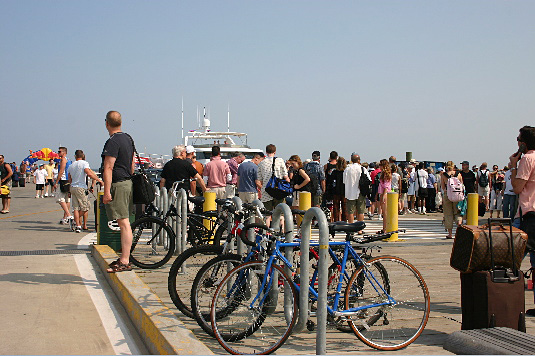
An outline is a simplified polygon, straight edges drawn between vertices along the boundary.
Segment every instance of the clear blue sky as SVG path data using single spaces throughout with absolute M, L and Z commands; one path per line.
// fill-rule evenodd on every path
M 101 163 L 99 156 L 107 136 L 104 125 L 105 112 L 113 109 L 123 113 L 124 130 L 132 134 L 138 147 L 153 153 L 170 154 L 171 147 L 179 143 L 181 101 L 184 97 L 186 129 L 196 128 L 196 106 L 210 106 L 213 129 L 226 130 L 227 104 L 231 106 L 231 130 L 248 132 L 250 146 L 264 148 L 269 142 L 277 145 L 279 155 L 288 158 L 292 153 L 308 159 L 313 150 L 321 150 L 323 162 L 333 148 L 346 158 L 355 150 L 366 162 L 394 155 L 402 159 L 411 150 L 415 159 L 483 162 L 505 164 L 517 145 L 515 139 L 521 126 L 535 123 L 535 0 L 392 1 L 48 1 L 0 0 L 0 152 L 7 160 L 20 162 L 30 150 L 67 145 L 71 156 L 77 148 L 83 149 L 94 169 Z

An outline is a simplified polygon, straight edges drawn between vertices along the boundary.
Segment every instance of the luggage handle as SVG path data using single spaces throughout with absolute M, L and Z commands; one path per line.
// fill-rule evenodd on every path
M 512 220 L 508 218 L 488 218 L 489 236 L 490 249 L 491 261 L 491 268 L 493 269 L 495 268 L 493 252 L 492 229 L 493 223 L 499 223 L 506 222 L 509 224 L 510 232 L 511 248 L 512 264 L 512 268 L 514 276 L 518 276 L 518 271 L 516 268 L 515 260 L 513 231 L 512 230 Z M 519 277 L 509 277 L 509 281 L 519 280 Z

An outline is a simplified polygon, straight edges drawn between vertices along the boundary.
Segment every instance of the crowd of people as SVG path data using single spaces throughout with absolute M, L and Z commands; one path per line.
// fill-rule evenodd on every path
M 175 181 L 185 181 L 179 186 L 192 195 L 200 195 L 207 190 L 215 192 L 217 198 L 228 198 L 238 195 L 244 203 L 260 199 L 266 209 L 271 210 L 284 201 L 294 208 L 299 207 L 299 193 L 305 191 L 311 193 L 311 206 L 324 208 L 332 221 L 346 221 L 351 223 L 375 218 L 382 219 L 383 229 L 377 233 L 385 232 L 388 211 L 386 207 L 388 192 L 399 193 L 398 214 L 425 214 L 442 212 L 448 239 L 452 238 L 453 224 L 461 224 L 466 205 L 446 194 L 452 177 L 461 184 L 464 198 L 470 193 L 478 193 L 483 210 L 507 218 L 517 218 L 514 223 L 534 235 L 532 217 L 535 210 L 535 128 L 527 126 L 520 130 L 517 155 L 512 155 L 508 166 L 501 168 L 495 164 L 490 171 L 486 162 L 471 168 L 468 161 L 461 162 L 459 169 L 451 160 L 442 167 L 426 167 L 423 161 L 398 162 L 394 156 L 375 162 L 364 162 L 358 153 L 353 152 L 347 160 L 335 151 L 330 152 L 327 162 L 322 164 L 320 151 L 313 151 L 309 159 L 304 160 L 298 155 L 293 155 L 287 160 L 277 156 L 277 147 L 273 144 L 266 145 L 265 154 L 258 153 L 248 162 L 242 153 L 237 153 L 227 162 L 221 159 L 220 146 L 213 145 L 210 161 L 204 166 L 196 160 L 195 147 L 179 145 L 172 148 L 173 159 L 166 163 L 161 174 L 160 186 L 170 188 Z M 74 218 L 77 232 L 87 229 L 87 181 L 98 182 L 104 185 L 104 201 L 109 218 L 117 220 L 121 230 L 122 256 L 110 266 L 110 272 L 129 270 L 129 253 L 132 237 L 128 218 L 132 205 L 132 183 L 130 179 L 135 167 L 133 138 L 121 131 L 121 114 L 111 110 L 106 117 L 106 127 L 110 135 L 102 154 L 102 180 L 91 170 L 81 149 L 76 151 L 74 164 L 67 157 L 67 148 L 61 146 L 58 151 L 59 161 L 29 168 L 6 163 L 0 154 L 0 169 L 2 185 L 10 185 L 16 173 L 22 180 L 33 176 L 36 187 L 36 198 L 54 197 L 63 210 L 62 224 L 66 224 Z M 285 199 L 272 197 L 265 189 L 272 176 L 290 183 L 294 193 Z M 9 213 L 10 193 L 2 195 L 3 214 Z M 72 195 L 74 216 L 69 212 Z

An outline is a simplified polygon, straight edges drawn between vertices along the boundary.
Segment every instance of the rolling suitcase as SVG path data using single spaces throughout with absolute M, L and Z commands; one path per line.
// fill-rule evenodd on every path
M 492 223 L 508 223 L 512 234 L 512 225 L 510 219 L 489 219 L 489 234 L 491 265 L 494 267 L 490 270 L 467 273 L 461 273 L 461 287 L 462 329 L 464 330 L 494 327 L 507 327 L 521 331 L 526 332 L 525 319 L 524 277 L 522 272 L 517 269 L 513 261 L 512 268 L 495 267 L 494 260 L 491 230 Z M 514 251 L 513 238 L 511 242 L 511 251 Z M 514 262 L 514 252 L 510 255 Z

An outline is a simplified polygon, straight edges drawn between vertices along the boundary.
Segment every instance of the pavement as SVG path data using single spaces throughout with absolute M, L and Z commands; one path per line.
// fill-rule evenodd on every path
M 0 216 L 0 286 L 2 293 L 0 312 L 4 321 L 0 327 L 1 354 L 130 354 L 167 353 L 194 354 L 225 353 L 215 340 L 204 334 L 194 321 L 184 316 L 174 307 L 167 290 L 167 276 L 172 260 L 163 268 L 155 270 L 135 270 L 114 275 L 103 273 L 106 264 L 117 256 L 109 248 L 91 246 L 95 239 L 95 233 L 76 234 L 58 222 L 63 215 L 53 198 L 34 199 L 34 185 L 30 184 L 25 188 L 13 188 L 10 214 Z M 425 216 L 411 215 L 400 216 L 400 227 L 409 229 L 400 242 L 379 244 L 381 251 L 374 251 L 374 256 L 391 254 L 408 260 L 421 272 L 429 288 L 431 299 L 431 315 L 424 333 L 409 347 L 389 354 L 447 354 L 442 345 L 447 335 L 460 329 L 460 274 L 448 265 L 453 240 L 446 240 L 440 214 L 430 214 Z M 327 350 L 328 354 L 367 354 L 380 352 L 363 345 L 353 334 L 328 329 Z M 315 354 L 315 332 L 305 332 L 291 336 L 276 354 Z M 367 221 L 367 232 L 379 231 L 381 221 Z M 535 335 L 535 318 L 527 317 L 528 334 Z M 526 291 L 526 309 L 534 308 L 532 291 Z M 522 269 L 527 270 L 529 262 L 525 260 Z M 90 212 L 90 227 L 94 220 Z

